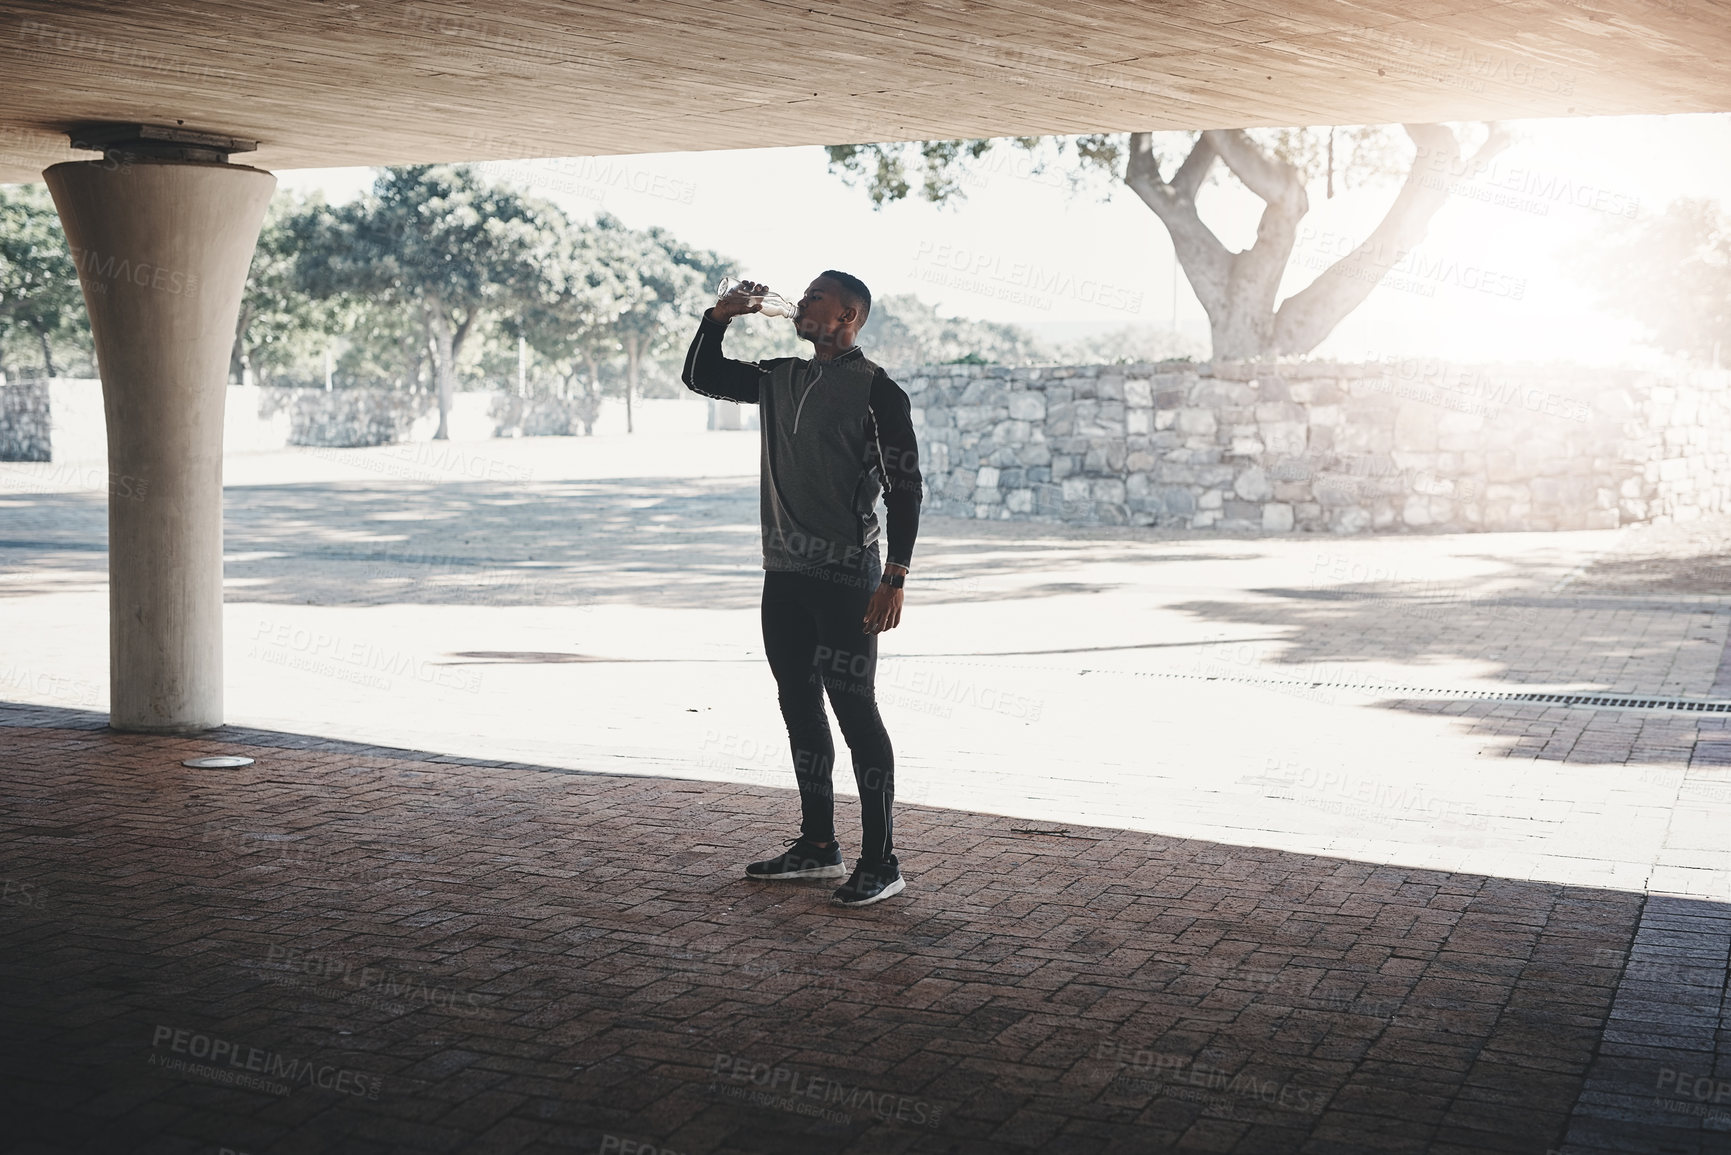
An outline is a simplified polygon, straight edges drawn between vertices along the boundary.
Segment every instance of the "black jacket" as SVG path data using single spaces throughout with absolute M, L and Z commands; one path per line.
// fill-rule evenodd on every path
M 909 399 L 903 390 L 856 347 L 827 362 L 783 357 L 748 363 L 724 357 L 721 344 L 728 324 L 705 313 L 685 358 L 682 379 L 688 388 L 704 396 L 760 405 L 761 493 L 764 569 L 803 571 L 826 569 L 875 571 L 879 530 L 875 507 L 881 491 L 887 511 L 887 563 L 910 565 L 923 489 Z

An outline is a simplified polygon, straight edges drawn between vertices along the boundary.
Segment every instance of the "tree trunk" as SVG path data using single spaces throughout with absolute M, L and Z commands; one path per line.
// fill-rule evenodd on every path
M 45 330 L 38 330 L 38 335 L 42 350 L 46 377 L 51 380 L 55 375 L 55 369 L 52 359 L 51 345 L 48 334 Z
M 1210 318 L 1223 304 L 1227 294 L 1230 254 L 1196 213 L 1195 194 L 1217 157 L 1207 134 L 1201 134 L 1169 183 L 1161 177 L 1153 154 L 1151 133 L 1131 133 L 1125 183 L 1152 209 L 1166 227 L 1174 247 L 1175 257 Z
M 1383 219 L 1359 247 L 1323 271 L 1311 284 L 1282 303 L 1274 319 L 1272 353 L 1278 356 L 1311 352 L 1348 315 L 1366 299 L 1387 272 L 1423 240 L 1430 221 L 1447 200 L 1447 175 L 1456 170 L 1461 145 L 1451 129 L 1439 124 L 1405 125 L 1418 150 L 1412 169 Z M 1491 124 L 1488 138 L 1467 163 L 1469 172 L 1477 172 L 1513 140 L 1500 124 Z M 1444 179 L 1426 181 L 1420 167 L 1443 174 Z M 1422 166 L 1428 156 L 1441 159 Z
M 627 433 L 634 433 L 633 412 L 633 394 L 637 386 L 641 354 L 641 344 L 637 334 L 628 334 L 625 339 L 625 345 L 627 356 L 627 376 L 625 386 L 625 397 L 627 424 Z
M 252 309 L 243 302 L 237 323 L 235 342 L 231 350 L 230 376 L 232 380 L 244 383 L 244 375 L 247 359 L 247 351 L 244 341 L 244 335 L 250 324 Z
M 1253 246 L 1231 256 L 1226 297 L 1221 307 L 1209 313 L 1216 358 L 1232 360 L 1254 358 L 1268 354 L 1273 334 L 1275 299 L 1296 238 L 1297 225 L 1309 208 L 1301 174 L 1294 166 L 1267 155 L 1241 129 L 1203 133 L 1218 156 L 1246 187 L 1266 203 Z
M 1159 216 L 1171 236 L 1178 261 L 1210 320 L 1212 355 L 1218 359 L 1245 359 L 1264 355 L 1272 337 L 1274 300 L 1296 236 L 1296 225 L 1309 208 L 1301 177 L 1294 167 L 1267 155 L 1241 130 L 1212 130 L 1201 133 L 1169 183 L 1160 177 L 1149 133 L 1132 133 L 1125 182 Z M 1243 184 L 1266 203 L 1254 245 L 1244 252 L 1230 253 L 1197 214 L 1195 194 L 1218 158 Z
M 448 417 L 454 389 L 454 337 L 450 321 L 439 303 L 429 303 L 425 308 L 435 344 L 435 370 L 437 379 L 439 420 L 434 440 L 449 440 Z
M 599 405 L 601 390 L 598 361 L 592 353 L 586 357 L 590 372 L 589 386 L 586 391 L 583 415 L 586 436 L 592 436 L 595 418 Z

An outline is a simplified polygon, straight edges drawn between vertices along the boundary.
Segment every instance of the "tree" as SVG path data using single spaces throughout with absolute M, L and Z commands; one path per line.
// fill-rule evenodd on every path
M 912 294 L 889 295 L 876 300 L 857 339 L 873 360 L 886 366 L 907 367 L 944 363 L 1026 364 L 1043 359 L 1043 348 L 1028 330 L 1018 326 L 939 316 L 935 308 Z
M 420 309 L 391 299 L 343 297 L 333 299 L 332 332 L 342 337 L 336 362 L 336 380 L 346 384 L 411 392 L 436 392 L 438 383 L 432 341 Z
M 485 185 L 468 167 L 419 165 L 381 170 L 370 193 L 352 203 L 303 218 L 297 231 L 299 247 L 297 270 L 301 284 L 316 297 L 327 299 L 345 293 L 407 308 L 420 320 L 432 352 L 439 396 L 439 423 L 435 439 L 449 438 L 448 421 L 458 356 L 485 312 L 515 313 L 521 301 L 533 297 L 540 273 L 533 265 L 541 219 L 517 193 Z
M 87 334 L 88 322 L 76 268 L 51 199 L 42 187 L 33 186 L 0 187 L 0 339 L 19 329 L 33 337 L 40 350 L 45 377 L 55 376 L 53 338 Z
M 1019 148 L 1032 154 L 1047 153 L 1034 167 L 1067 162 L 1075 186 L 1094 174 L 1107 174 L 1128 187 L 1155 213 L 1170 234 L 1178 261 L 1209 318 L 1213 356 L 1226 360 L 1309 353 L 1369 294 L 1382 276 L 1422 240 L 1430 221 L 1446 200 L 1448 180 L 1426 179 L 1426 174 L 1477 171 L 1508 146 L 1513 138 L 1493 123 L 1470 158 L 1463 159 L 1463 138 L 1444 124 L 1404 125 L 1415 151 L 1402 184 L 1384 217 L 1358 247 L 1317 276 L 1305 289 L 1275 303 L 1301 221 L 1309 208 L 1307 186 L 1325 170 L 1331 196 L 1337 170 L 1344 181 L 1373 179 L 1393 173 L 1393 136 L 1381 128 L 1245 130 L 1209 130 L 1194 134 L 1099 134 L 1070 138 L 1022 138 L 831 146 L 830 168 L 851 183 L 864 185 L 876 206 L 911 194 L 909 163 L 921 170 L 921 195 L 937 204 L 964 196 L 961 180 L 1000 149 Z M 1218 163 L 1265 204 L 1252 247 L 1231 252 L 1199 217 L 1196 198 Z
M 307 361 L 311 354 L 321 354 L 343 326 L 344 297 L 316 298 L 303 290 L 298 273 L 299 236 L 305 223 L 315 220 L 324 209 L 322 202 L 292 198 L 272 200 L 255 249 L 237 321 L 236 339 L 231 355 L 230 378 L 237 382 L 245 381 L 248 368 L 262 381 Z
M 644 362 L 668 350 L 672 342 L 688 340 L 690 319 L 712 303 L 712 288 L 728 263 L 715 253 L 690 248 L 659 227 L 633 231 L 611 215 L 601 213 L 595 223 L 596 245 L 602 259 L 610 262 L 620 283 L 621 294 L 614 328 L 628 364 L 625 388 L 627 431 L 634 432 L 632 396 L 639 391 Z
M 1639 222 L 1625 222 L 1601 248 L 1583 253 L 1576 261 L 1577 267 L 1595 280 L 1603 303 L 1634 318 L 1647 330 L 1649 342 L 1663 350 L 1718 368 L 1727 345 L 1731 345 L 1731 223 L 1714 201 L 1702 198 L 1681 198 L 1670 203 L 1661 214 Z
M 567 396 L 579 384 L 580 417 L 588 434 L 592 435 L 601 395 L 600 363 L 620 349 L 615 326 L 633 288 L 631 269 L 619 265 L 616 254 L 602 244 L 595 229 L 572 225 L 561 213 L 549 219 L 545 249 L 538 263 L 542 275 L 522 314 L 510 328 L 523 335 L 537 354 L 549 361 L 565 383 Z M 587 379 L 580 379 L 583 366 L 587 368 Z

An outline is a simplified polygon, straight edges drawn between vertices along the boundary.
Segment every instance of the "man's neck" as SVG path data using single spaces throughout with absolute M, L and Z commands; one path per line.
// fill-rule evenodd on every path
M 854 348 L 855 344 L 852 333 L 838 332 L 832 335 L 805 337 L 813 345 L 813 361 L 830 361 Z

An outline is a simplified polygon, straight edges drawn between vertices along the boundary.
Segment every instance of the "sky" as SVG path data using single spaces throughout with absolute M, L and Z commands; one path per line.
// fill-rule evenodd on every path
M 911 198 L 874 211 L 867 195 L 829 172 L 823 148 L 808 147 L 495 162 L 481 166 L 490 177 L 556 203 L 578 218 L 606 210 L 634 227 L 662 225 L 685 241 L 735 258 L 738 273 L 795 296 L 822 267 L 842 268 L 863 278 L 878 296 L 912 291 L 947 315 L 1025 324 L 1048 338 L 1072 338 L 1133 324 L 1175 331 L 1180 343 L 1206 351 L 1206 318 L 1174 262 L 1169 240 L 1155 215 L 1125 187 L 1075 193 L 1059 172 L 1033 173 L 1023 156 L 1005 148 L 956 205 L 941 207 Z M 1611 230 L 1655 214 L 1677 196 L 1716 196 L 1731 180 L 1731 115 L 1511 121 L 1517 142 L 1474 178 L 1438 171 L 1451 193 L 1415 252 L 1312 355 L 1345 359 L 1434 356 L 1469 362 L 1570 361 L 1586 364 L 1648 364 L 1656 360 L 1631 323 L 1595 306 L 1595 295 L 1570 272 L 1568 255 L 1602 243 Z M 1281 293 L 1288 296 L 1370 232 L 1395 194 L 1393 183 L 1326 196 L 1315 186 Z M 1216 180 L 1199 196 L 1199 211 L 1231 249 L 1252 242 L 1261 202 L 1229 180 Z M 279 171 L 280 186 L 343 201 L 359 194 L 372 180 L 367 168 Z

